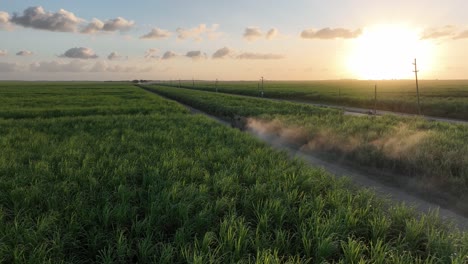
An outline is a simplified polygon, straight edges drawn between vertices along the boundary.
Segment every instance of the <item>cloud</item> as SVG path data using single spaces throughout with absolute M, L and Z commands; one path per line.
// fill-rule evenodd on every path
M 140 68 L 133 66 L 112 65 L 106 64 L 108 63 L 101 61 L 97 61 L 92 67 L 87 70 L 90 72 L 103 72 L 120 73 L 141 72 L 148 72 L 152 70 L 152 67 Z
M 103 22 L 100 20 L 95 18 L 79 32 L 86 34 L 92 34 L 94 33 L 102 30 L 104 26 L 104 22 Z
M 26 50 L 22 50 L 24 51 L 20 51 L 15 54 L 18 56 L 30 56 L 34 54 L 33 52 Z
M 301 36 L 302 38 L 307 39 L 335 39 L 339 38 L 346 39 L 350 39 L 359 37 L 362 33 L 362 29 L 358 29 L 353 31 L 348 29 L 340 28 L 333 28 L 335 29 L 328 28 L 324 28 L 317 31 L 313 29 L 309 29 L 302 31 Z
M 1 11 L 0 12 L 0 29 L 4 29 L 8 30 L 11 29 L 10 16 L 7 12 Z
M 224 58 L 228 56 L 232 56 L 234 52 L 233 50 L 227 47 L 223 47 L 215 52 L 212 56 L 213 59 L 219 59 Z
M 13 72 L 18 70 L 19 68 L 18 64 L 14 63 L 8 63 L 0 62 L 0 72 Z
M 168 60 L 176 57 L 177 55 L 177 54 L 171 51 L 168 51 L 164 53 L 162 57 L 163 60 Z
M 468 38 L 468 30 L 464 30 L 466 31 L 463 31 L 458 34 L 454 37 L 452 38 L 456 40 L 460 39 L 464 39 Z
M 130 30 L 135 24 L 134 21 L 129 21 L 124 18 L 120 17 L 116 17 L 118 18 L 107 20 L 106 22 L 102 22 L 101 20 L 95 18 L 79 32 L 86 34 L 91 34 L 102 31 L 110 32 L 121 31 L 121 32 Z
M 0 56 L 6 56 L 8 53 L 6 50 L 0 50 Z
M 196 60 L 200 59 L 205 58 L 207 57 L 206 53 L 202 53 L 201 51 L 190 51 L 188 52 L 187 52 L 185 56 L 194 60 Z
M 61 9 L 57 13 L 47 12 L 40 6 L 30 7 L 23 11 L 23 15 L 19 15 L 15 13 L 10 20 L 12 23 L 26 27 L 45 30 L 63 32 L 75 32 L 79 24 L 84 21 L 84 20 L 76 16 L 71 12 Z
M 275 38 L 279 33 L 277 29 L 275 28 L 273 28 L 269 30 L 266 35 L 266 39 L 271 40 Z
M 10 17 L 8 13 L 3 11 L 0 11 L 0 25 L 9 23 L 10 19 Z
M 213 40 L 218 38 L 223 34 L 217 30 L 219 29 L 219 24 L 212 24 L 212 26 L 207 28 L 206 24 L 201 24 L 196 27 L 189 29 L 179 28 L 178 27 L 176 31 L 178 35 L 178 39 L 183 40 L 189 39 L 193 39 L 196 41 L 202 41 L 205 35 L 208 39 Z
M 118 60 L 122 58 L 122 56 L 115 52 L 111 52 L 107 57 L 108 60 Z
M 244 39 L 248 40 L 249 41 L 254 41 L 262 37 L 263 35 L 262 31 L 257 27 L 247 27 L 245 30 L 243 35 Z
M 99 57 L 94 53 L 94 51 L 93 50 L 89 48 L 79 47 L 80 48 L 76 47 L 68 50 L 63 54 L 58 57 L 81 59 L 95 59 Z
M 161 57 L 157 55 L 159 52 L 159 50 L 154 48 L 151 48 L 146 51 L 145 52 L 144 58 L 147 59 L 158 59 Z
M 275 60 L 284 59 L 285 57 L 284 55 L 278 54 L 271 54 L 255 53 L 245 52 L 236 57 L 239 59 L 256 60 Z
M 67 72 L 72 73 L 95 72 L 95 73 L 102 72 L 109 72 L 113 73 L 120 72 L 146 72 L 151 71 L 152 67 L 141 68 L 130 66 L 114 65 L 110 65 L 102 61 L 98 61 L 94 64 L 90 64 L 84 61 L 80 60 L 73 60 L 69 62 L 54 61 L 46 62 L 36 62 L 29 65 L 29 70 L 33 72 Z
M 145 35 L 141 36 L 140 39 L 162 39 L 170 37 L 172 33 L 166 30 L 158 28 L 153 28 L 150 32 Z
M 66 63 L 56 61 L 44 62 L 37 62 L 30 64 L 29 69 L 34 72 L 86 72 L 87 70 L 87 65 L 84 61 L 73 60 L 73 61 Z
M 435 39 L 447 37 L 453 37 L 456 33 L 456 27 L 451 25 L 447 25 L 447 26 L 440 28 L 430 28 L 425 30 L 422 34 L 421 39 Z
M 102 29 L 104 31 L 126 31 L 130 29 L 135 25 L 134 21 L 129 21 L 124 18 L 120 17 L 116 17 L 118 18 L 107 20 L 104 24 L 104 25 Z

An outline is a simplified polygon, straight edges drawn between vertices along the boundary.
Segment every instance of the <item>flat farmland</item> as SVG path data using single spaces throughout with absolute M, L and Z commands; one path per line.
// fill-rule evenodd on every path
M 323 81 L 272 81 L 266 80 L 263 85 L 264 97 L 318 103 L 373 109 L 376 104 L 377 109 L 398 112 L 414 114 L 418 113 L 416 85 L 414 80 L 387 80 L 371 81 L 349 80 Z M 421 111 L 423 115 L 468 120 L 468 80 L 421 80 L 419 84 L 420 90 Z M 213 81 L 182 81 L 181 85 L 186 88 L 193 88 L 203 90 L 219 92 L 261 97 L 261 81 L 256 82 L 248 81 L 224 81 L 217 84 Z M 178 82 L 170 82 L 164 84 L 178 86 Z M 377 85 L 377 101 L 375 104 L 375 85 Z
M 221 125 L 201 115 L 193 115 L 180 105 L 126 83 L 2 83 L 0 90 L 4 103 L 0 109 L 0 262 L 9 263 L 284 263 L 314 263 L 319 262 L 342 263 L 465 263 L 468 255 L 468 235 L 441 221 L 436 212 L 421 216 L 407 206 L 391 204 L 371 191 L 356 187 L 348 179 L 336 179 L 321 169 L 309 167 L 299 160 L 290 159 L 286 153 L 277 151 L 247 134 Z M 340 112 L 305 106 L 304 114 L 338 115 Z M 51 115 L 48 107 L 55 109 Z
M 390 115 L 382 116 L 350 116 L 337 109 L 321 108 L 310 105 L 281 101 L 274 101 L 257 98 L 179 88 L 151 85 L 148 89 L 196 108 L 228 120 L 244 120 L 239 124 L 242 128 L 252 130 L 266 136 L 270 135 L 279 136 L 301 149 L 321 156 L 334 162 L 342 161 L 358 169 L 376 171 L 376 179 L 403 187 L 409 187 L 410 191 L 419 193 L 426 198 L 448 207 L 457 209 L 465 214 L 468 214 L 468 170 L 468 141 L 468 130 L 466 125 L 449 124 L 429 121 L 419 117 L 402 117 Z

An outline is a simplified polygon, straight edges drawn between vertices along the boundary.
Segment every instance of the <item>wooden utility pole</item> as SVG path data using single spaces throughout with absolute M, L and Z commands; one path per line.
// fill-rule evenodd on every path
M 262 75 L 261 80 L 261 86 L 262 90 L 261 88 L 262 92 L 261 90 L 262 99 L 264 96 L 264 78 Z
M 179 78 L 179 88 L 181 88 L 181 80 Z
M 218 91 L 218 79 L 217 78 L 215 84 L 216 94 Z
M 419 91 L 418 74 L 419 70 L 417 68 L 417 61 L 415 57 L 413 64 L 415 68 L 414 70 L 416 82 L 417 99 L 418 105 L 418 114 L 421 115 L 420 98 Z
M 378 114 L 377 113 L 377 86 L 375 83 L 375 87 L 374 91 L 375 89 L 374 104 L 374 115 Z
M 194 78 L 192 78 L 193 89 L 195 86 Z

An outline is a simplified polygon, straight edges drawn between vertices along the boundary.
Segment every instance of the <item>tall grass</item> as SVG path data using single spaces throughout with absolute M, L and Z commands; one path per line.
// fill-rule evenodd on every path
M 414 80 L 386 80 L 370 81 L 348 80 L 338 80 L 336 81 L 267 81 L 264 87 L 264 97 L 340 105 L 373 109 L 376 105 L 377 109 L 416 114 L 418 113 L 417 97 Z M 468 120 L 468 80 L 420 80 L 421 111 L 426 115 Z M 182 82 L 182 87 L 199 90 L 216 91 L 223 93 L 237 94 L 260 97 L 261 93 L 257 82 L 247 81 L 240 82 L 236 81 L 219 82 L 215 88 L 215 82 L 196 81 L 194 87 L 191 82 Z M 374 88 L 377 84 L 377 105 L 374 100 Z M 160 84 L 171 86 L 168 82 Z
M 311 168 L 297 160 L 290 160 L 286 153 L 275 151 L 244 133 L 224 127 L 205 117 L 190 115 L 176 104 L 148 94 L 154 101 L 152 114 L 110 115 L 22 119 L 0 119 L 0 262 L 9 263 L 310 263 L 324 262 L 347 263 L 357 260 L 375 263 L 383 258 L 390 263 L 421 263 L 426 260 L 435 263 L 464 263 L 468 254 L 468 236 L 439 221 L 437 215 L 419 216 L 405 206 L 391 206 L 370 191 L 355 188 L 345 179 L 335 179 L 322 170 Z M 174 111 L 167 114 L 166 107 L 172 107 Z
M 185 89 L 157 86 L 146 87 L 151 90 L 213 114 L 233 121 L 238 116 L 249 117 L 252 122 L 246 121 L 243 125 L 257 130 L 268 135 L 279 136 L 306 151 L 317 153 L 333 161 L 341 160 L 351 166 L 370 171 L 380 180 L 414 191 L 431 200 L 464 213 L 468 213 L 468 158 L 468 131 L 465 125 L 458 125 L 427 121 L 423 119 L 391 116 L 375 117 L 364 117 L 348 116 L 337 110 L 315 107 L 310 105 L 282 102 Z

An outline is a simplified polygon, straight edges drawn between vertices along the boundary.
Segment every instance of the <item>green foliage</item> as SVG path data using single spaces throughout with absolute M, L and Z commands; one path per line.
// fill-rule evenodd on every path
M 65 116 L 78 116 L 120 114 L 150 114 L 156 111 L 160 113 L 167 113 L 175 111 L 179 112 L 186 111 L 182 108 L 137 89 L 129 83 L 64 82 L 63 83 L 57 82 L 52 83 L 48 82 L 0 82 L 0 118 L 33 118 L 38 117 L 45 118 Z
M 231 120 L 236 116 L 254 117 L 264 131 L 273 135 L 285 135 L 286 139 L 304 150 L 323 154 L 331 160 L 342 160 L 355 167 L 382 171 L 386 172 L 375 176 L 380 180 L 398 185 L 420 193 L 424 196 L 446 206 L 468 213 L 468 130 L 465 125 L 459 125 L 428 121 L 415 117 L 384 116 L 380 117 L 361 117 L 344 115 L 341 111 L 302 104 L 225 94 L 152 85 L 145 88 L 212 114 Z
M 301 101 L 358 107 L 370 109 L 374 109 L 374 85 L 378 85 L 377 96 L 377 108 L 381 110 L 418 114 L 415 84 L 414 80 L 382 80 L 374 81 L 342 80 L 329 81 L 267 81 L 264 85 L 264 96 L 270 98 L 287 99 Z M 423 114 L 427 115 L 468 120 L 468 81 L 464 80 L 419 80 L 421 108 Z M 218 92 L 253 96 L 260 96 L 261 92 L 257 82 L 243 81 L 244 82 L 231 81 L 227 82 L 219 82 L 217 86 Z M 210 91 L 216 91 L 215 82 L 199 81 L 193 87 L 191 82 L 182 82 L 182 87 L 187 88 Z
M 463 263 L 468 253 L 468 238 L 466 234 L 450 231 L 450 227 L 440 223 L 436 214 L 415 219 L 412 211 L 403 206 L 389 211 L 387 201 L 377 198 L 371 191 L 352 188 L 346 180 L 337 180 L 321 170 L 310 168 L 299 161 L 289 159 L 287 154 L 275 151 L 246 134 L 223 126 L 200 115 L 192 115 L 175 103 L 135 90 L 135 96 L 142 96 L 150 101 L 152 114 L 123 114 L 117 111 L 113 114 L 88 116 L 64 116 L 56 118 L 0 119 L 0 249 L 0 262 L 9 263 L 302 263 L 330 262 L 341 263 L 357 259 L 371 262 L 380 260 L 385 252 L 388 263 L 417 263 L 429 260 L 435 263 Z M 376 223 L 387 223 L 384 229 L 376 227 Z

